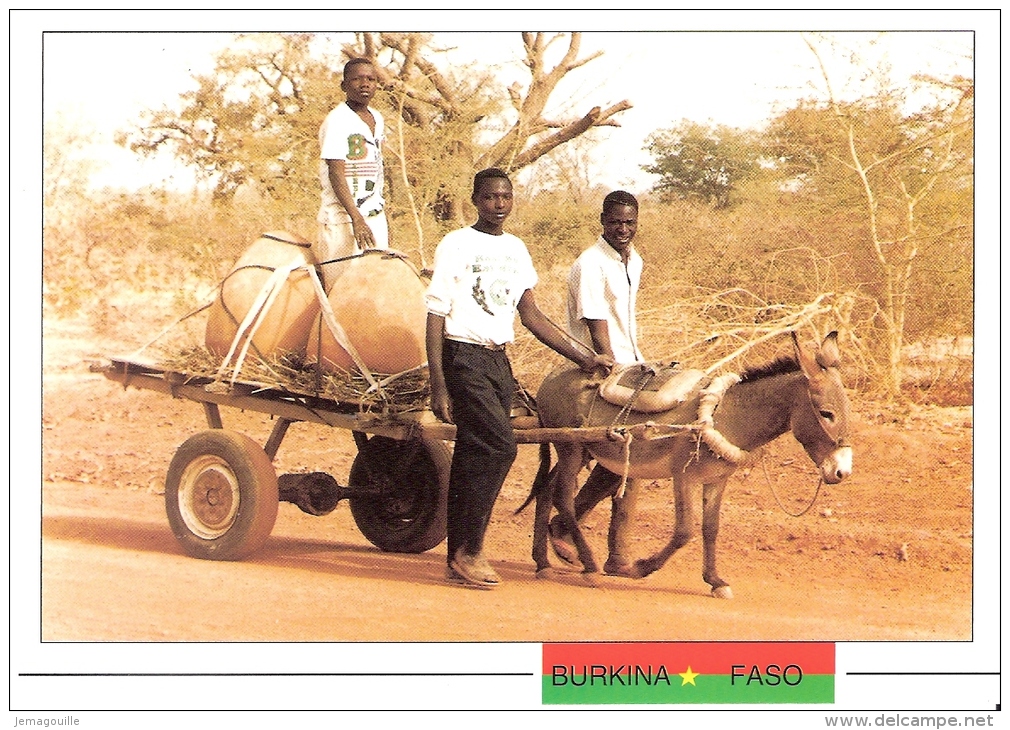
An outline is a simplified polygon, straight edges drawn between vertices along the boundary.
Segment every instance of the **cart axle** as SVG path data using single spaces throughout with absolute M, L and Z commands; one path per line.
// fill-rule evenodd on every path
M 315 516 L 323 516 L 333 511 L 341 499 L 347 498 L 351 490 L 339 485 L 332 476 L 324 472 L 283 474 L 278 476 L 278 500 L 295 504 L 305 513 Z

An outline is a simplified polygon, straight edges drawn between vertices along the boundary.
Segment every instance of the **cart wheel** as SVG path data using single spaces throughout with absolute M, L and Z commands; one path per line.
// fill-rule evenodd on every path
M 214 429 L 196 434 L 183 443 L 176 452 L 169 467 L 165 490 L 167 516 L 173 532 L 187 554 L 196 558 L 216 560 L 239 560 L 262 546 L 272 530 L 278 511 L 278 490 L 275 469 L 263 449 L 247 436 L 233 431 Z
M 446 508 L 451 451 L 445 442 L 416 440 L 404 441 L 374 436 L 360 446 L 350 472 L 350 510 L 358 528 L 369 541 L 384 551 L 412 553 L 424 552 L 440 544 L 446 535 Z

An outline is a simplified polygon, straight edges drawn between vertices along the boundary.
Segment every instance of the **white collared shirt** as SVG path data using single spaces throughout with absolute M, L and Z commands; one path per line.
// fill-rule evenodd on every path
M 483 345 L 499 345 L 513 341 L 515 316 L 518 302 L 525 291 L 534 287 L 537 281 L 537 275 L 528 251 L 522 240 L 511 234 L 489 235 L 468 227 L 448 233 L 436 247 L 433 276 L 425 296 L 428 312 L 445 317 L 445 337 Z
M 623 262 L 619 253 L 601 236 L 594 245 L 583 252 L 571 267 L 568 279 L 568 319 L 569 333 L 577 340 L 592 349 L 591 333 L 585 319 L 606 321 L 615 361 L 622 364 L 645 361 L 637 345 L 636 302 L 643 266 L 642 257 L 632 247 L 627 267 Z

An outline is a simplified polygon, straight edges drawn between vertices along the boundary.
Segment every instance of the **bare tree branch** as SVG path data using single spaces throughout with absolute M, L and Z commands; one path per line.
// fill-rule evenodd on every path
M 544 120 L 543 113 L 550 98 L 562 78 L 573 70 L 600 56 L 603 52 L 598 52 L 581 59 L 578 58 L 581 40 L 581 33 L 570 33 L 567 51 L 560 62 L 550 70 L 546 69 L 545 54 L 549 46 L 564 36 L 525 32 L 522 35 L 526 53 L 525 64 L 530 70 L 531 80 L 524 98 L 517 81 L 509 87 L 510 100 L 519 115 L 514 125 L 488 150 L 478 160 L 478 166 L 496 165 L 512 171 L 527 166 L 558 146 L 582 134 L 594 126 L 617 126 L 617 122 L 611 119 L 615 115 L 632 107 L 626 100 L 610 107 L 603 113 L 598 106 L 579 119 L 567 122 Z M 559 129 L 556 133 L 545 139 L 535 141 L 529 148 L 523 149 L 528 140 L 548 129 Z
M 602 126 L 609 122 L 609 126 L 619 126 L 616 122 L 608 119 L 612 115 L 630 108 L 632 105 L 625 100 L 603 111 L 597 106 L 583 117 L 565 126 L 555 133 L 529 147 L 516 157 L 513 164 L 517 168 L 525 167 L 557 147 L 579 136 L 593 126 Z

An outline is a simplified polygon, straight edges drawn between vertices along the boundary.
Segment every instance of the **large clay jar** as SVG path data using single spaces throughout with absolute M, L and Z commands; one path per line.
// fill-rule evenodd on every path
M 328 299 L 338 322 L 364 365 L 373 373 L 394 374 L 415 368 L 426 363 L 425 332 L 427 314 L 424 298 L 427 283 L 409 262 L 389 252 L 369 251 L 360 256 L 341 263 L 341 270 L 332 272 L 334 276 Z M 320 313 L 310 330 L 306 360 L 311 363 L 318 362 L 323 370 L 331 372 L 356 370 L 357 366 L 349 353 L 337 342 Z
M 309 241 L 288 232 L 270 232 L 264 234 L 247 249 L 221 284 L 208 318 L 205 339 L 206 348 L 217 357 L 226 357 L 240 327 L 275 270 L 295 262 L 300 266 L 315 264 Z M 253 337 L 249 352 L 265 358 L 284 352 L 304 354 L 310 328 L 320 306 L 308 269 L 300 268 L 292 271 L 280 285 L 280 290 L 266 311 Z M 245 333 L 235 348 L 235 353 L 239 352 L 247 337 Z

